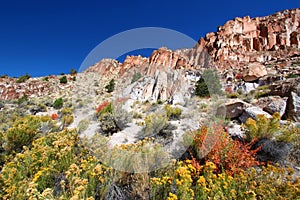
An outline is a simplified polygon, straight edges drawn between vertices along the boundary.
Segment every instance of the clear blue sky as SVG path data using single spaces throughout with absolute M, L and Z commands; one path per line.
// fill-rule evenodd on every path
M 230 1 L 220 0 L 210 0 L 202 1 L 198 0 L 182 1 L 153 0 L 149 1 L 143 0 L 101 0 L 87 1 L 29 0 L 1 0 L 0 5 L 0 74 L 7 74 L 11 76 L 18 76 L 27 73 L 33 76 L 42 76 L 53 74 L 68 73 L 71 68 L 78 69 L 89 52 L 101 42 L 113 35 L 126 30 L 141 27 L 162 27 L 172 29 L 183 33 L 197 40 L 208 32 L 216 31 L 217 26 L 222 25 L 228 20 L 248 15 L 252 17 L 269 15 L 281 10 L 300 7 L 300 0 L 234 0 Z

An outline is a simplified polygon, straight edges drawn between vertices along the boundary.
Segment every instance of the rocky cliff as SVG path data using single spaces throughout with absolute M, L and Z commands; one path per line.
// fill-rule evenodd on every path
M 264 62 L 274 60 L 289 58 L 293 56 L 300 56 L 300 8 L 297 9 L 281 11 L 269 16 L 251 18 L 248 16 L 242 18 L 238 17 L 225 23 L 224 26 L 219 26 L 217 32 L 208 33 L 205 37 L 200 39 L 196 47 L 198 49 L 207 48 L 212 63 L 216 65 L 220 68 L 239 67 L 251 62 Z

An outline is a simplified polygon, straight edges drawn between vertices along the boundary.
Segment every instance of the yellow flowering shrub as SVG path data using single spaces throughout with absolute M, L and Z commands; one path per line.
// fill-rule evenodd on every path
M 300 178 L 294 175 L 293 169 L 271 165 L 257 166 L 249 150 L 231 140 L 221 127 L 214 127 L 219 136 L 216 148 L 212 148 L 207 158 L 201 159 L 192 156 L 191 160 L 172 161 L 170 165 L 155 171 L 150 170 L 158 164 L 157 158 L 167 158 L 160 161 L 166 163 L 168 155 L 152 138 L 146 138 L 136 143 L 117 146 L 108 150 L 107 137 L 97 134 L 87 143 L 79 137 L 76 130 L 67 130 L 45 132 L 41 131 L 41 125 L 52 120 L 48 117 L 27 116 L 22 118 L 17 118 L 10 128 L 0 134 L 1 146 L 5 147 L 5 157 L 1 158 L 2 166 L 0 177 L 0 199 L 8 200 L 15 199 L 19 200 L 38 199 L 52 200 L 57 199 L 85 199 L 89 200 L 96 199 L 105 199 L 109 197 L 117 199 L 138 199 L 172 200 L 201 199 L 296 199 L 300 197 Z M 18 133 L 30 134 L 28 145 L 14 146 L 23 142 L 18 136 L 6 135 L 11 132 Z M 196 144 L 201 144 L 202 139 L 205 135 L 205 129 L 198 131 L 195 140 Z M 129 167 L 127 172 L 117 171 L 117 165 Z M 145 154 L 148 159 L 146 164 L 143 160 Z M 131 162 L 134 154 L 136 162 Z M 139 172 L 145 168 L 150 171 Z M 93 148 L 86 149 L 86 144 Z M 10 140 L 11 144 L 7 145 Z M 108 155 L 111 160 L 107 159 Z
M 272 117 L 269 120 L 266 116 L 262 115 L 257 115 L 256 118 L 258 119 L 254 120 L 251 118 L 248 119 L 245 124 L 246 130 L 246 134 L 248 141 L 259 138 L 272 138 L 276 132 L 280 129 L 280 118 L 281 118 L 279 113 L 274 113 Z
M 152 188 L 151 190 L 153 199 L 236 199 L 298 199 L 300 192 L 300 179 L 291 177 L 293 170 L 286 168 L 280 168 L 277 166 L 268 165 L 260 169 L 250 168 L 245 171 L 242 170 L 236 173 L 232 176 L 225 172 L 215 173 L 216 165 L 213 163 L 208 161 L 203 165 L 194 167 L 195 163 L 191 160 L 177 162 L 174 167 L 169 168 L 165 173 L 157 173 L 161 176 L 151 178 Z

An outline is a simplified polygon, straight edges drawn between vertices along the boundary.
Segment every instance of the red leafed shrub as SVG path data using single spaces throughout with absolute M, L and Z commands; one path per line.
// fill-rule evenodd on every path
M 231 86 L 226 86 L 225 88 L 225 92 L 229 93 L 229 94 L 233 93 L 233 90 Z
M 220 173 L 224 170 L 231 175 L 236 172 L 243 169 L 263 164 L 256 160 L 255 156 L 257 152 L 260 148 L 253 150 L 251 150 L 252 143 L 243 143 L 239 141 L 233 140 L 223 129 L 222 125 L 216 125 L 212 128 L 209 131 L 207 127 L 202 127 L 194 136 L 194 146 L 198 154 L 198 158 L 204 159 L 206 161 L 210 161 L 214 163 L 217 167 L 216 172 Z
M 237 73 L 235 77 L 237 79 L 242 79 L 243 76 L 242 73 Z
M 54 120 L 56 120 L 58 118 L 58 114 L 54 113 L 51 115 L 51 119 Z
M 100 112 L 110 104 L 108 101 L 105 101 L 101 103 L 101 105 L 100 103 L 96 109 L 96 112 L 99 113 Z

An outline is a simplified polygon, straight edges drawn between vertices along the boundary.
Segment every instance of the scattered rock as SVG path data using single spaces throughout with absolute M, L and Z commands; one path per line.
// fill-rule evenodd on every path
M 290 143 L 282 142 L 278 142 L 273 140 L 267 139 L 260 139 L 260 140 L 256 142 L 253 146 L 253 150 L 254 149 L 261 147 L 261 148 L 257 153 L 257 157 L 259 161 L 266 162 L 272 162 L 282 164 L 287 160 L 290 150 L 291 152 L 292 146 Z
M 267 71 L 264 65 L 263 65 L 259 63 L 250 63 L 246 69 L 245 69 L 243 73 L 243 77 L 244 81 L 250 82 L 258 80 L 259 78 L 264 76 L 267 75 Z
M 242 139 L 244 139 L 245 138 L 245 134 L 243 130 L 242 129 L 241 125 L 237 124 L 231 124 L 228 128 L 227 130 L 229 135 L 233 138 Z
M 270 91 L 270 95 L 278 96 L 283 97 L 287 97 L 287 103 L 285 115 L 286 118 L 291 119 L 296 121 L 300 121 L 300 78 L 293 78 L 295 79 L 290 79 L 279 81 L 269 86 Z
M 276 112 L 280 113 L 281 118 L 285 112 L 287 103 L 287 97 L 284 97 L 282 98 L 278 96 L 269 96 L 267 97 L 263 97 L 258 99 L 257 104 L 257 105 L 265 111 L 272 115 Z
M 239 120 L 243 123 L 245 123 L 246 122 L 248 118 L 256 119 L 256 116 L 260 114 L 261 115 L 263 115 L 267 117 L 267 118 L 271 118 L 272 116 L 268 113 L 264 111 L 260 108 L 255 106 L 250 107 L 246 108 L 242 115 L 239 118 Z
M 246 107 L 247 103 L 242 101 L 238 99 L 234 99 L 232 100 L 230 99 L 229 101 L 224 104 L 223 104 L 217 108 L 216 115 L 219 116 L 225 116 L 227 118 L 231 119 L 239 117 L 244 111 L 245 107 Z

